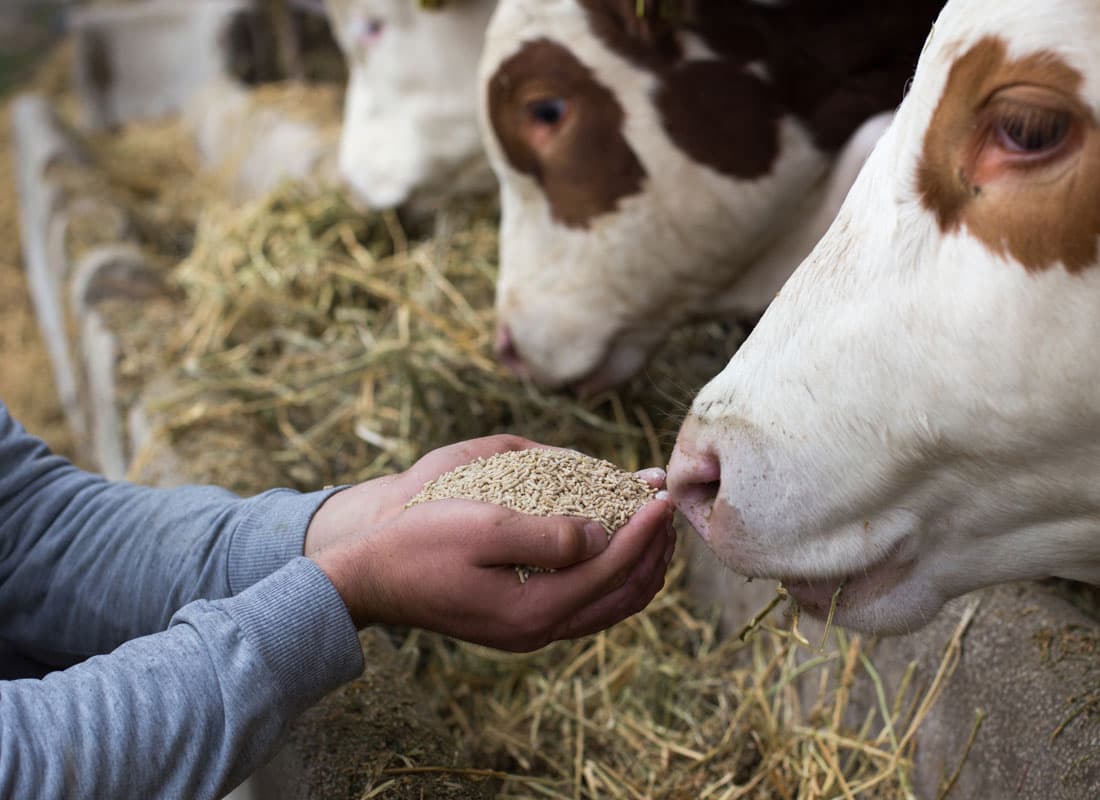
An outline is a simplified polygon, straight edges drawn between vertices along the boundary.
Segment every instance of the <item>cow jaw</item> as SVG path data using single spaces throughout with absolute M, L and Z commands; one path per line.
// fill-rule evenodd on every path
M 1100 15 L 1090 3 L 1066 1 L 1058 14 L 1015 6 L 1003 16 L 959 2 L 949 3 L 894 124 L 866 166 L 832 228 L 786 286 L 729 366 L 698 395 L 670 466 L 669 485 L 676 500 L 718 556 L 736 572 L 784 579 L 819 614 L 832 590 L 846 579 L 838 618 L 844 625 L 893 632 L 919 626 L 949 598 L 992 583 L 1054 575 L 1100 583 L 1100 359 L 1100 270 L 1093 204 L 1081 201 L 1100 185 L 1097 87 L 1072 75 L 1100 76 L 1100 59 L 1071 43 L 1100 34 Z M 1051 153 L 1015 169 L 1010 157 L 983 156 L 993 138 L 979 138 L 1001 95 L 1000 76 L 1013 94 L 1024 84 L 1037 87 L 1043 109 L 1068 109 L 1068 123 L 1042 124 L 1035 140 L 1052 139 Z M 981 97 L 959 94 L 973 87 L 967 65 L 983 62 Z M 953 194 L 955 183 L 978 191 Z

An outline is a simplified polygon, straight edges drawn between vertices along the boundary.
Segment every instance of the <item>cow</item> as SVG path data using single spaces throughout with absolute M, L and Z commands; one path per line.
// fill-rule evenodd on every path
M 481 148 L 475 94 L 478 59 L 485 30 L 496 0 L 451 0 L 435 8 L 409 0 L 326 0 L 331 26 L 349 65 L 349 76 L 339 157 L 340 176 L 359 200 L 371 208 L 382 209 L 405 205 L 427 211 L 453 196 L 493 191 L 496 185 Z
M 781 3 L 740 0 L 649 0 L 640 11 L 636 0 L 509 0 L 500 4 L 490 23 L 481 60 L 479 98 L 486 149 L 501 186 L 502 213 L 497 351 L 504 362 L 541 385 L 595 391 L 631 376 L 674 327 L 698 318 L 754 320 L 827 228 L 852 181 L 897 104 L 941 0 L 886 4 L 864 0 L 791 0 Z
M 1100 72 L 1100 5 L 1093 0 L 949 0 L 928 40 L 908 93 L 827 233 L 786 285 L 728 366 L 697 394 L 680 432 L 668 474 L 672 497 L 719 559 L 738 574 L 780 578 L 801 606 L 821 616 L 839 588 L 837 621 L 856 629 L 902 633 L 927 623 L 948 599 L 993 583 L 1052 576 L 1100 584 Z

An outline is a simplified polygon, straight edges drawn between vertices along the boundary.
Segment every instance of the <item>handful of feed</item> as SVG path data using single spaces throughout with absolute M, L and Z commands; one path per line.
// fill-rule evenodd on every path
M 540 516 L 568 515 L 592 519 L 600 523 L 610 537 L 629 520 L 657 491 L 642 479 L 608 462 L 570 450 L 536 448 L 501 453 L 488 458 L 481 458 L 453 470 L 429 482 L 406 504 L 406 508 L 439 499 L 465 499 L 491 503 L 522 513 Z M 531 572 L 545 571 L 537 567 L 517 565 L 516 569 L 521 582 L 526 582 Z

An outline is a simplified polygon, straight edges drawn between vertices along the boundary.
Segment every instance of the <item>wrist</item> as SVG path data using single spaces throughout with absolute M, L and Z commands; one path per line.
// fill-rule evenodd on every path
M 384 621 L 377 613 L 379 603 L 371 599 L 371 577 L 361 565 L 372 562 L 360 551 L 351 553 L 346 547 L 328 547 L 310 558 L 328 579 L 341 599 L 357 629 L 361 629 Z
M 232 532 L 228 553 L 227 575 L 230 593 L 237 594 L 268 576 L 305 552 L 308 531 L 319 510 L 331 499 L 332 489 L 305 494 L 285 489 L 275 489 L 241 502 L 242 517 Z

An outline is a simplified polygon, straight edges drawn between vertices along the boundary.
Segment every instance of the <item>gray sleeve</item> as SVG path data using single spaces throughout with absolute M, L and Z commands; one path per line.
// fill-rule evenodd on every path
M 303 494 L 280 489 L 245 500 L 218 488 L 200 487 L 162 490 L 106 480 L 76 468 L 23 430 L 0 402 L 0 637 L 18 650 L 48 664 L 67 665 L 90 655 L 105 653 L 132 638 L 164 630 L 175 611 L 197 598 L 218 599 L 236 594 L 302 554 L 305 533 L 312 515 L 332 491 Z
M 362 655 L 354 626 L 333 585 L 313 562 L 301 557 L 235 597 L 216 601 L 195 601 L 176 613 L 166 631 L 129 642 L 112 652 L 40 680 L 0 682 L 0 797 L 117 798 L 138 797 L 219 798 L 267 759 L 292 718 L 334 688 L 362 673 Z

